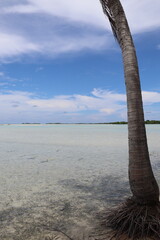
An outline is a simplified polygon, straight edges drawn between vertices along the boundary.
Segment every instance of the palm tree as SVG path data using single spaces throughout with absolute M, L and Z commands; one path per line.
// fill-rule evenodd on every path
M 159 189 L 153 173 L 150 161 L 147 142 L 145 125 L 144 122 L 144 116 L 142 99 L 140 82 L 138 65 L 135 48 L 126 17 L 122 6 L 119 0 L 100 0 L 104 13 L 108 18 L 112 28 L 113 33 L 120 46 L 122 52 L 126 89 L 127 97 L 128 119 L 128 129 L 129 151 L 129 181 L 132 194 L 132 197 L 128 200 L 120 207 L 108 216 L 108 220 L 113 229 L 114 229 L 120 232 L 117 234 L 126 233 L 130 237 L 137 237 L 145 235 L 145 230 L 148 235 L 156 235 L 160 237 L 160 216 L 159 193 Z M 152 219 L 153 224 L 150 223 Z

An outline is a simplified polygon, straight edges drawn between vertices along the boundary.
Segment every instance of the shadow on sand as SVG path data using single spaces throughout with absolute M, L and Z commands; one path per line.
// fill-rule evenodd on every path
M 80 182 L 74 179 L 66 179 L 58 182 L 59 186 L 64 194 L 57 200 L 55 200 L 55 192 L 41 192 L 32 194 L 30 201 L 20 208 L 12 207 L 6 209 L 0 212 L 0 239 L 7 240 L 32 240 L 72 239 L 76 240 L 85 239 L 103 239 L 102 231 L 99 227 L 97 214 L 107 208 L 121 202 L 125 197 L 129 195 L 129 186 L 123 177 L 103 176 L 105 177 L 99 177 L 87 182 Z

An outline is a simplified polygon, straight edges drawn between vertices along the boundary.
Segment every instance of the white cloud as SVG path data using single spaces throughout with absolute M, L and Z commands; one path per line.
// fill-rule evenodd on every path
M 121 0 L 122 3 L 124 7 L 124 9 L 126 13 L 129 24 L 133 33 L 138 33 L 150 30 L 153 30 L 160 27 L 160 13 L 159 15 L 160 7 L 160 1 L 158 0 L 154 0 L 154 5 L 152 0 L 140 0 L 142 1 L 136 0 L 129 0 L 131 1 L 125 0 Z
M 99 111 L 108 115 L 112 114 L 116 111 L 114 109 L 105 108 L 103 109 L 102 109 Z
M 0 72 L 0 77 L 3 77 L 5 75 L 4 72 Z
M 142 91 L 142 95 L 144 103 L 145 104 L 151 104 L 160 102 L 160 93 L 158 92 L 152 92 Z
M 108 100 L 108 98 L 112 100 L 113 99 L 119 101 L 126 101 L 126 96 L 124 94 L 120 94 L 112 92 L 107 90 L 97 89 L 93 89 L 92 94 L 95 96 L 101 98 L 105 98 L 103 99 L 107 98 Z
M 26 92 L 17 91 L 1 92 L 0 95 L 0 110 L 2 114 L 0 118 L 0 123 L 7 122 L 69 122 L 101 122 L 113 120 L 126 120 L 126 100 L 125 94 L 121 94 L 105 90 L 93 89 L 91 96 L 83 95 L 76 95 L 78 94 L 70 95 L 56 96 L 52 98 L 48 99 L 44 99 L 36 96 L 36 95 Z M 150 105 L 156 103 L 160 103 L 160 93 L 156 92 L 151 92 L 143 91 L 144 104 L 145 106 Z M 160 116 L 160 112 L 156 113 Z M 153 111 L 154 113 L 154 107 L 152 107 Z
M 2 23 L 0 29 L 0 58 L 3 59 L 10 57 L 20 56 L 24 54 L 32 55 L 36 53 L 52 57 L 54 57 L 64 53 L 77 52 L 84 50 L 101 50 L 111 48 L 114 41 L 113 40 L 112 34 L 110 34 L 110 26 L 102 11 L 102 10 L 99 0 L 32 0 L 20 1 L 16 1 L 8 0 L 7 2 L 1 3 L 1 10 L 0 19 Z M 160 0 L 154 0 L 154 5 L 151 0 L 122 0 L 123 5 L 133 33 L 137 33 L 155 29 L 160 26 L 160 16 L 159 12 L 160 8 Z
M 17 4 L 19 5 L 8 6 L 10 7 L 5 7 L 2 9 L 2 13 L 23 13 L 28 14 L 35 13 L 39 10 L 37 8 L 32 5 L 28 4 Z
M 0 84 L 1 88 L 3 86 L 7 87 L 6 86 L 8 87 L 9 86 L 15 87 L 17 82 L 22 82 L 22 80 L 21 79 L 17 79 L 12 77 L 8 75 L 4 72 L 0 72 Z
M 99 1 L 95 0 L 76 0 L 78 1 L 70 0 L 28 0 L 28 4 L 20 4 L 9 7 L 6 7 L 3 11 L 7 13 L 38 13 L 43 12 L 47 14 L 51 14 L 51 15 L 67 19 L 74 22 L 79 22 L 92 25 L 97 27 L 104 28 L 109 28 L 109 25 L 103 16 L 101 6 Z M 160 8 L 160 4 L 159 0 L 154 0 L 154 5 L 152 0 L 129 0 L 131 1 L 125 0 L 121 0 L 122 4 L 123 5 L 128 19 L 131 27 L 134 32 L 145 31 L 151 29 L 156 28 L 160 26 L 160 17 L 159 12 Z
M 22 36 L 9 33 L 4 33 L 0 32 L 0 59 L 3 63 L 6 59 L 13 59 L 13 62 L 16 58 L 13 57 L 17 57 L 25 55 L 23 54 L 27 55 L 31 54 L 33 57 L 33 54 L 39 54 L 43 56 L 54 57 L 55 57 L 60 54 L 76 52 L 87 50 L 97 51 L 101 49 L 109 48 L 111 46 L 110 42 L 111 42 L 109 38 L 107 38 L 107 36 L 103 34 L 95 35 L 92 33 L 81 34 L 78 36 L 70 35 L 72 36 L 66 36 L 56 35 L 56 33 L 50 38 L 45 37 L 47 38 L 42 37 L 42 39 L 36 38 L 37 39 L 32 39 L 32 36 L 29 36 L 31 39 L 27 38 L 26 36 Z
M 99 31 L 99 22 L 101 26 L 100 18 L 104 18 L 103 14 L 95 14 L 97 10 L 102 13 L 101 9 L 97 7 L 97 1 L 92 5 L 90 0 L 88 2 L 82 1 L 75 2 L 71 0 L 65 1 L 36 0 L 29 0 L 17 5 L 17 1 L 13 2 L 9 0 L 10 4 L 4 5 L 2 3 L 1 10 L 0 19 L 3 23 L 0 28 L 0 59 L 2 62 L 6 60 L 14 61 L 16 56 L 18 57 L 24 55 L 33 56 L 37 56 L 37 52 L 41 56 L 53 57 L 53 58 L 63 54 L 87 50 L 98 51 L 110 47 L 112 40 L 108 37 L 107 32 L 103 33 Z M 89 14 L 88 11 L 85 7 L 90 5 L 93 6 Z M 87 28 L 86 23 L 89 27 L 91 24 L 94 28 Z
M 0 82 L 0 86 L 3 87 L 1 86 L 6 86 L 10 85 L 6 82 Z
M 28 41 L 21 36 L 18 36 L 13 34 L 3 33 L 1 31 L 0 36 L 0 58 L 11 57 L 21 54 L 30 53 L 28 52 L 37 51 L 39 50 L 37 45 Z
M 26 13 L 24 14 L 33 13 L 43 13 L 41 12 L 48 14 L 58 17 L 68 19 L 69 21 L 76 22 L 86 23 L 95 26 L 104 28 L 106 25 L 99 2 L 95 0 L 77 0 L 79 1 L 70 0 L 64 1 L 66 0 L 28 0 L 28 4 L 26 4 L 22 5 L 22 4 L 9 7 L 2 9 L 6 13 Z
M 54 36 L 54 38 L 52 42 L 43 42 L 40 48 L 42 54 L 46 54 L 49 55 L 54 56 L 61 53 L 76 52 L 84 50 L 92 50 L 96 51 L 97 50 L 106 48 L 106 45 L 108 48 L 110 44 L 106 42 L 108 41 L 107 40 L 106 36 L 102 35 L 97 36 L 88 34 L 85 34 L 87 35 L 76 37 L 78 36 L 62 37 L 58 36 Z

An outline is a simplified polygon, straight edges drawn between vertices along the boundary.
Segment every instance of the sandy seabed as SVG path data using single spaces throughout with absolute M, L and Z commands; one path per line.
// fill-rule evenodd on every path
M 1 136 L 0 141 L 1 160 L 0 161 L 0 240 L 47 240 L 60 239 L 65 240 L 69 239 L 76 240 L 86 239 L 93 240 L 109 239 L 109 229 L 103 229 L 100 225 L 100 217 L 107 207 L 111 207 L 120 203 L 130 194 L 127 176 L 127 144 L 126 131 L 117 135 L 119 139 L 121 134 L 125 137 L 120 143 L 114 135 L 118 133 L 111 133 L 113 138 L 109 140 L 109 132 L 105 133 L 103 138 L 103 134 L 97 132 L 88 139 L 88 134 L 93 133 L 93 129 L 88 130 L 81 127 L 80 131 L 75 129 L 63 129 L 59 132 L 52 128 L 29 127 L 13 126 L 5 126 L 0 129 Z M 160 154 L 157 148 L 151 147 L 151 156 L 155 173 L 160 184 L 158 168 L 160 165 L 158 161 Z M 105 134 L 108 133 L 107 140 L 105 140 Z M 151 141 L 153 136 L 151 135 Z

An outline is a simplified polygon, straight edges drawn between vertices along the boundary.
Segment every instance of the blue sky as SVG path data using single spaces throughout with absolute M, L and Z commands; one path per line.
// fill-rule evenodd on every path
M 0 118 L 0 123 L 11 123 L 34 122 L 46 123 L 49 122 L 64 122 L 68 123 L 81 122 L 100 122 L 121 121 L 126 120 L 126 105 L 125 88 L 121 55 L 120 49 L 113 36 L 107 19 L 103 14 L 99 0 L 4 0 L 0 0 L 1 11 L 0 16 L 0 106 L 1 115 Z M 134 40 L 136 47 L 140 70 L 145 116 L 146 119 L 160 119 L 160 13 L 160 0 L 154 0 L 154 5 L 152 0 L 121 0 L 123 4 Z

